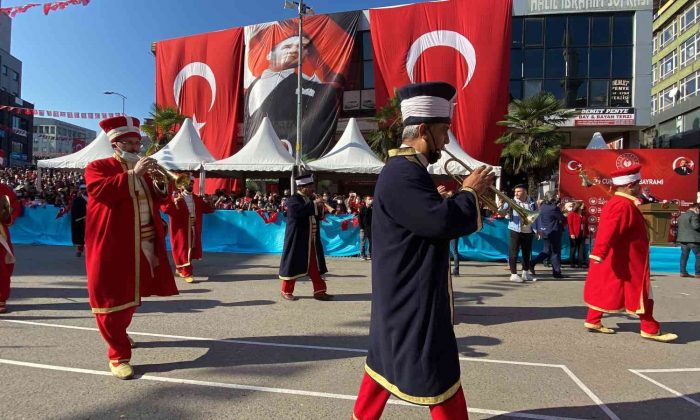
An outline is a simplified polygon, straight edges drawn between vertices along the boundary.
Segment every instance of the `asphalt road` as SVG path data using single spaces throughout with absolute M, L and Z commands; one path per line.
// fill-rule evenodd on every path
M 0 418 L 54 419 L 121 418 L 349 419 L 362 372 L 367 345 L 371 293 L 368 262 L 356 259 L 329 259 L 328 291 L 338 297 L 334 302 L 313 301 L 310 282 L 297 282 L 299 301 L 290 302 L 279 299 L 278 255 L 209 254 L 195 267 L 196 284 L 179 283 L 180 297 L 147 299 L 137 312 L 129 332 L 138 343 L 132 360 L 139 378 L 121 382 L 108 374 L 106 351 L 88 307 L 83 262 L 67 247 L 19 246 L 8 315 L 0 315 Z M 454 279 L 457 321 L 455 329 L 460 349 L 463 382 L 472 418 L 692 419 L 700 419 L 700 279 L 658 275 L 653 282 L 657 318 L 664 329 L 681 335 L 675 344 L 663 344 L 640 339 L 637 320 L 624 315 L 606 317 L 605 324 L 620 331 L 611 336 L 586 332 L 582 325 L 586 310 L 581 301 L 584 272 L 567 271 L 571 277 L 560 281 L 545 277 L 533 284 L 511 284 L 503 264 L 463 262 L 460 277 Z M 391 400 L 383 419 L 429 419 L 429 410 Z

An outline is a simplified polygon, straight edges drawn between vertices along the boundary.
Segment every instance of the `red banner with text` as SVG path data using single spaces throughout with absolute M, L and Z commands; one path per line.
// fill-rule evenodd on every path
M 495 123 L 504 119 L 509 101 L 508 82 L 510 67 L 511 17 L 512 1 L 508 0 L 483 1 L 479 0 L 453 0 L 442 2 L 431 2 L 370 10 L 371 34 L 375 57 L 375 87 L 377 108 L 384 106 L 394 90 L 407 84 L 430 81 L 445 81 L 457 88 L 456 103 L 453 118 L 452 129 L 462 148 L 472 157 L 491 164 L 498 164 L 502 147 L 493 143 L 504 130 Z
M 224 30 L 158 42 L 156 46 L 156 103 L 160 106 L 174 106 L 183 114 L 192 118 L 195 126 L 207 148 L 216 159 L 223 159 L 235 154 L 236 133 L 241 95 L 240 89 L 242 78 L 243 28 Z M 232 189 L 230 181 L 219 179 L 207 180 L 207 193 L 213 193 L 217 188 Z
M 684 208 L 696 201 L 698 188 L 698 177 L 697 170 L 699 151 L 695 149 L 638 149 L 604 150 L 562 149 L 560 156 L 560 196 L 562 201 L 577 200 L 583 201 L 587 209 L 590 224 L 593 232 L 598 223 L 601 209 L 613 193 L 611 178 L 609 174 L 613 171 L 638 163 L 642 165 L 641 176 L 642 192 L 653 197 L 662 202 L 672 202 Z

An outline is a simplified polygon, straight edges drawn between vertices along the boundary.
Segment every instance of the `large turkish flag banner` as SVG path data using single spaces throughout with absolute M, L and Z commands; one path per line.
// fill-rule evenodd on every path
M 375 87 L 377 108 L 383 107 L 396 88 L 413 82 L 440 81 L 448 82 L 457 88 L 456 106 L 453 118 L 452 129 L 464 150 L 474 158 L 492 164 L 497 164 L 500 156 L 501 147 L 493 142 L 503 133 L 503 128 L 496 125 L 497 121 L 504 119 L 509 101 L 508 86 L 510 54 L 512 0 L 450 0 L 370 10 L 371 34 L 375 57 Z
M 191 117 L 205 145 L 216 159 L 224 159 L 234 154 L 235 150 L 238 118 L 242 95 L 243 27 L 167 40 L 156 43 L 156 103 L 160 106 L 176 106 L 182 114 Z M 230 189 L 230 183 L 220 179 L 207 180 L 206 190 L 209 194 L 218 188 Z

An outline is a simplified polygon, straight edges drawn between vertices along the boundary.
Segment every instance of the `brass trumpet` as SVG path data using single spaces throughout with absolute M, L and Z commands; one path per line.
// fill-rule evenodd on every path
M 532 225 L 539 216 L 539 211 L 534 211 L 528 210 L 520 206 L 512 199 L 492 185 L 491 185 L 488 190 L 501 200 L 509 205 L 509 207 L 519 215 L 522 221 L 523 225 Z M 459 159 L 453 154 L 444 148 L 441 150 L 450 157 L 445 162 L 443 168 L 445 172 L 461 185 L 463 182 L 464 178 L 451 172 L 448 167 L 451 162 L 458 164 L 465 168 L 469 174 L 475 170 Z M 480 195 L 479 198 L 489 210 L 495 213 L 500 213 L 499 207 L 491 196 L 484 195 Z
M 164 167 L 156 161 L 157 169 L 155 169 L 150 173 L 154 173 L 158 174 L 161 179 L 164 183 L 174 182 L 174 183 L 177 188 L 181 188 L 185 187 L 189 185 L 191 181 L 190 180 L 189 175 L 182 173 L 178 174 L 171 171 Z M 146 152 L 144 154 L 145 157 L 149 157 L 159 150 L 158 143 L 153 142 Z

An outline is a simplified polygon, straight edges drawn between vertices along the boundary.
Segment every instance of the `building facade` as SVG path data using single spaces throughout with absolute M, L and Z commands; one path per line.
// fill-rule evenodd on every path
M 683 148 L 700 146 L 700 0 L 672 0 L 664 3 L 655 15 L 653 26 L 652 90 L 651 107 L 652 114 L 651 127 L 644 131 L 643 147 L 670 147 Z
M 624 147 L 640 147 L 640 131 L 651 124 L 650 114 L 652 20 L 654 3 L 650 0 L 588 0 L 584 1 L 564 0 L 513 0 L 510 87 L 511 98 L 523 99 L 543 91 L 551 93 L 564 103 L 564 107 L 580 110 L 580 116 L 568 122 L 562 131 L 568 140 L 568 147 L 586 147 L 595 132 L 600 132 L 608 144 L 613 142 Z M 369 24 L 369 15 L 366 10 L 357 38 L 338 128 L 339 136 L 350 117 L 358 118 L 362 130 L 368 132 L 376 128 L 371 117 L 376 113 L 374 90 L 374 66 Z
M 23 113 L 13 112 L 4 109 L 0 111 L 0 148 L 5 153 L 5 166 L 26 166 L 31 164 L 32 160 L 32 147 L 33 137 L 32 128 L 34 119 L 33 114 L 27 115 Z M 16 96 L 4 91 L 0 91 L 0 105 L 22 108 L 34 109 L 34 105 Z
M 65 155 L 76 152 L 84 147 L 96 138 L 96 131 L 52 118 L 35 117 L 33 129 L 34 134 L 33 149 L 33 156 L 35 161 L 41 159 L 51 158 Z

